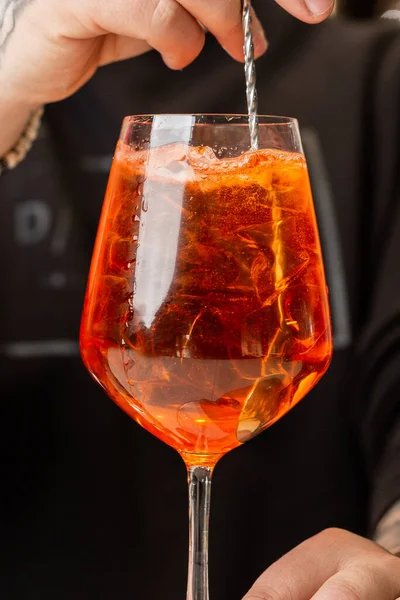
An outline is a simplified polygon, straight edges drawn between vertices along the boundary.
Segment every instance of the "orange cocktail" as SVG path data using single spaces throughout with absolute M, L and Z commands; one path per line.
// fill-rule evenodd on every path
M 332 351 L 328 308 L 320 248 L 305 161 L 300 153 L 268 149 L 249 151 L 237 157 L 218 159 L 210 148 L 171 144 L 148 150 L 137 150 L 120 141 L 115 155 L 94 255 L 81 332 L 82 354 L 87 367 L 114 400 L 141 425 L 182 453 L 188 464 L 214 463 L 218 458 L 275 422 L 310 391 L 328 368 Z

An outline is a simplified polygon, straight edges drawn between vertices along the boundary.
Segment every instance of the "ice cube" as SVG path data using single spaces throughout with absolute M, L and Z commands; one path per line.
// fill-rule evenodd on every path
M 130 196 L 120 203 L 117 198 L 113 198 L 114 206 L 114 216 L 111 215 L 112 223 L 109 224 L 110 236 L 111 239 L 125 239 L 137 237 L 139 230 L 140 199 L 137 195 L 134 197 Z
M 267 305 L 272 303 L 276 296 L 276 292 L 272 274 L 272 265 L 273 261 L 267 257 L 264 253 L 259 252 L 254 259 L 251 266 L 250 272 L 256 294 L 261 304 Z
M 274 219 L 271 210 L 270 219 L 266 222 L 243 226 L 242 224 L 233 232 L 235 236 L 245 243 L 247 248 L 251 248 L 268 252 L 276 236 L 277 230 L 279 227 L 280 219 Z
M 190 146 L 187 150 L 187 156 L 189 161 L 192 166 L 196 171 L 204 169 L 206 170 L 210 168 L 217 168 L 221 161 L 217 157 L 213 149 L 207 146 Z
M 273 171 L 271 187 L 275 195 L 274 205 L 295 213 L 303 213 L 310 207 L 311 201 L 311 195 L 305 161 L 293 160 L 286 163 L 278 163 L 276 168 Z
M 263 357 L 271 353 L 272 349 L 275 345 L 277 335 L 280 331 L 280 314 L 279 307 L 276 302 L 270 305 L 266 305 L 247 314 L 242 325 L 241 338 L 242 356 Z M 278 349 L 278 354 L 280 353 L 280 349 Z
M 324 300 L 321 297 L 321 289 L 317 286 L 309 286 L 300 284 L 287 287 L 282 296 L 282 306 L 285 323 L 290 339 L 292 353 L 300 356 L 310 351 L 318 341 L 325 342 L 329 337 L 329 333 L 328 328 L 329 318 Z
M 194 174 L 189 155 L 189 148 L 183 144 L 169 144 L 154 148 L 149 152 L 146 170 L 146 177 L 153 180 L 158 179 L 179 182 L 185 182 L 194 178 Z
M 259 251 L 254 259 L 251 276 L 256 287 L 259 287 L 259 282 L 270 278 L 269 284 L 279 293 L 288 286 L 290 282 L 300 275 L 308 265 L 312 250 L 300 236 L 298 223 L 300 219 L 292 216 L 288 217 L 286 212 L 286 216 L 263 224 L 239 228 L 234 234 L 242 241 L 243 249 L 241 253 L 245 256 L 254 256 L 254 252 Z M 269 298 L 274 299 L 274 294 L 267 285 L 266 300 L 269 304 Z
M 218 247 L 218 241 L 216 240 L 214 245 L 209 246 L 199 243 L 187 243 L 183 248 L 179 250 L 174 280 L 175 283 L 182 292 L 186 289 L 199 290 L 206 292 L 225 290 L 227 286 L 234 284 L 239 274 L 239 264 L 237 259 L 231 251 Z M 190 236 L 186 235 L 186 239 Z
M 135 327 L 135 332 L 145 352 L 151 354 L 156 354 L 167 357 L 182 356 L 183 348 L 187 340 L 186 336 L 188 332 L 188 322 L 195 318 L 195 313 L 191 311 L 190 307 L 184 308 L 177 298 L 172 298 L 165 301 L 152 320 L 151 328 L 145 325 L 149 319 L 149 308 L 145 305 L 137 311 L 137 315 L 138 321 Z
M 121 339 L 124 325 L 126 320 L 130 318 L 131 310 L 129 302 L 132 292 L 132 287 L 126 278 L 108 275 L 102 277 L 97 284 L 97 289 L 95 293 L 95 308 L 93 316 L 93 329 L 96 336 L 117 341 Z
M 109 261 L 108 263 L 109 271 L 115 274 L 125 274 L 133 268 L 136 258 L 136 243 L 132 241 L 131 237 L 128 238 L 118 239 L 111 241 L 109 249 Z
M 157 352 L 167 356 L 178 356 L 182 358 L 227 358 L 226 339 L 226 334 L 219 310 L 214 307 L 199 308 L 199 302 L 192 299 L 186 299 L 176 295 L 173 301 L 161 310 L 153 326 L 151 334 L 154 346 Z
M 258 379 L 252 388 L 245 402 L 240 415 L 236 434 L 239 441 L 244 442 L 250 439 L 262 431 L 274 422 L 287 410 L 290 405 L 292 393 L 292 379 L 287 372 L 283 370 Z
M 207 226 L 217 228 L 224 234 L 234 233 L 240 227 L 270 221 L 272 217 L 269 192 L 255 181 L 248 179 L 242 182 L 227 177 L 223 179 L 221 174 L 218 184 L 212 189 L 204 189 L 205 185 L 201 186 L 204 196 L 199 196 L 199 202 L 201 206 L 203 221 Z M 196 188 L 193 186 L 193 198 L 196 198 Z

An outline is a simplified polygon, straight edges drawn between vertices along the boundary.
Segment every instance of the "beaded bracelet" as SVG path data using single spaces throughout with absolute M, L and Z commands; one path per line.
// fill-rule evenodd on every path
M 0 159 L 0 176 L 7 171 L 16 167 L 19 163 L 23 161 L 32 146 L 33 143 L 37 137 L 39 132 L 42 118 L 44 111 L 44 107 L 40 107 L 33 113 L 24 131 L 15 146 Z

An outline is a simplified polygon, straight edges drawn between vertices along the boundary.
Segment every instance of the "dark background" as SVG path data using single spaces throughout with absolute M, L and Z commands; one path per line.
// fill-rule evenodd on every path
M 337 7 L 338 13 L 354 18 L 365 18 L 378 17 L 387 10 L 398 8 L 400 9 L 400 0 L 337 0 Z

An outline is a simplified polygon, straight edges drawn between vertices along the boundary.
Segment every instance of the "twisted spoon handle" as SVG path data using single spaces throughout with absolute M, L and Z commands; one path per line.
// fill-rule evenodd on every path
M 251 5 L 250 0 L 243 0 L 242 13 L 242 19 L 244 35 L 244 48 L 246 91 L 249 120 L 251 147 L 254 151 L 259 148 L 257 108 L 258 102 L 256 86 L 256 74 L 254 56 L 254 51 L 252 27 Z

